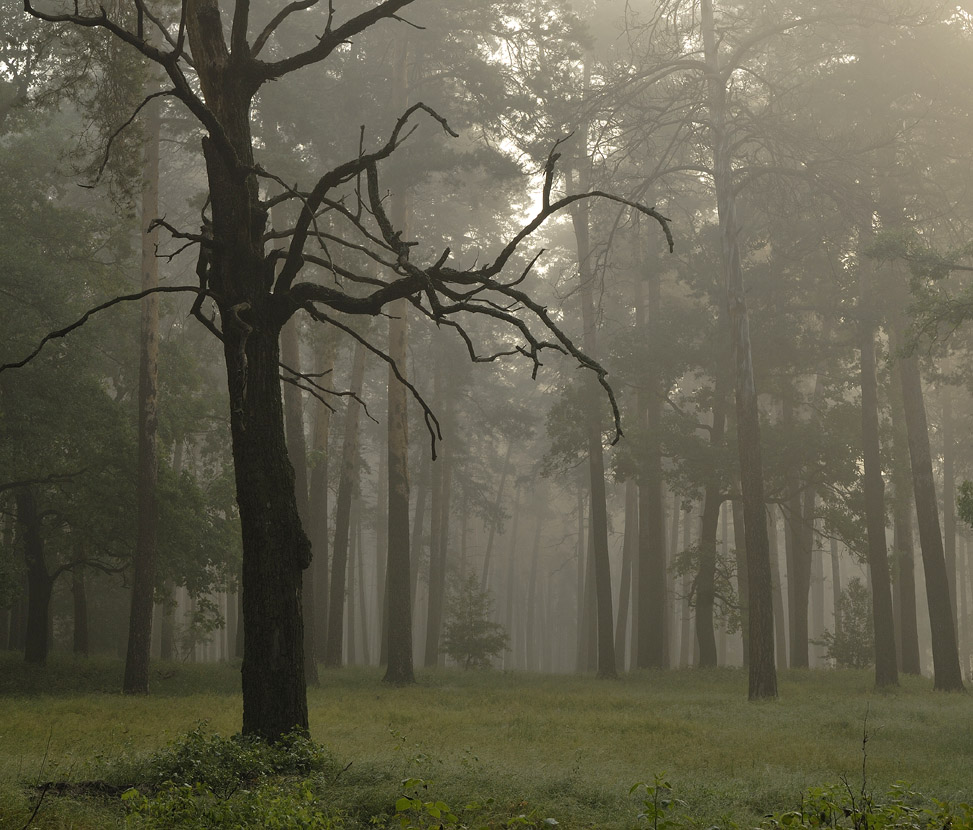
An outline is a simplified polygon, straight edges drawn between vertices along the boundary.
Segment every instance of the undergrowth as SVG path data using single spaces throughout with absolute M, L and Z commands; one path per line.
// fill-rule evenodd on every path
M 158 665 L 149 697 L 134 698 L 113 693 L 118 665 L 109 661 L 52 661 L 46 672 L 27 672 L 0 654 L 0 830 L 30 830 L 187 827 L 486 828 L 544 827 L 673 830 L 779 830 L 824 827 L 858 830 L 965 828 L 971 823 L 964 803 L 973 799 L 973 696 L 935 694 L 925 678 L 904 678 L 899 689 L 878 694 L 868 671 L 780 672 L 781 699 L 759 704 L 746 702 L 746 674 L 735 670 L 635 672 L 609 684 L 582 677 L 448 671 L 424 671 L 414 687 L 384 687 L 377 669 L 348 668 L 322 674 L 321 686 L 309 689 L 310 735 L 275 748 L 226 737 L 240 724 L 239 672 L 234 666 Z M 875 738 L 869 746 L 869 788 L 851 787 L 857 808 L 843 780 L 860 777 L 862 717 L 870 705 Z M 670 771 L 657 782 L 654 770 Z
M 266 828 L 270 830 L 350 830 L 367 827 L 406 830 L 536 830 L 560 826 L 558 818 L 521 803 L 522 811 L 503 809 L 491 798 L 451 805 L 438 794 L 435 782 L 415 776 L 401 780 L 399 795 L 368 816 L 341 808 L 336 797 L 341 776 L 351 765 L 341 766 L 325 749 L 300 732 L 273 743 L 238 736 L 223 738 L 200 725 L 126 771 L 138 775 L 138 781 L 113 798 L 114 811 L 124 813 L 124 825 L 132 830 L 228 830 L 232 828 Z M 861 787 L 856 790 L 848 782 L 806 789 L 793 808 L 766 815 L 753 830 L 973 830 L 973 809 L 968 803 L 954 803 L 925 796 L 901 781 L 893 785 L 883 797 L 876 797 L 868 788 L 866 765 L 863 760 Z M 649 782 L 640 782 L 630 787 L 630 813 L 626 816 L 605 816 L 605 823 L 649 830 L 696 830 L 700 827 L 666 775 L 658 774 Z M 724 817 L 712 830 L 745 830 L 734 818 Z M 39 810 L 40 800 L 25 827 L 29 827 Z M 863 753 L 868 740 L 867 731 L 862 740 Z M 88 795 L 105 796 L 105 789 Z M 401 744 L 403 736 L 393 733 Z

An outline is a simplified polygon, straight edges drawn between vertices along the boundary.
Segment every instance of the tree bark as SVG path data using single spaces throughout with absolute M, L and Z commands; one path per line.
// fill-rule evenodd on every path
M 918 629 L 913 512 L 914 499 L 908 441 L 902 397 L 901 379 L 898 372 L 892 370 L 889 394 L 892 429 L 892 462 L 891 477 L 893 488 L 893 511 L 895 551 L 898 634 L 897 649 L 901 671 L 906 674 L 919 675 L 921 671 L 921 656 Z
M 757 393 L 754 380 L 750 343 L 749 320 L 739 248 L 739 228 L 735 213 L 735 188 L 730 153 L 730 139 L 726 127 L 726 90 L 717 50 L 712 0 L 701 0 L 701 15 L 705 58 L 708 68 L 710 126 L 722 254 L 735 381 L 737 433 L 748 562 L 750 659 L 748 675 L 748 696 L 751 700 L 777 697 L 770 558 L 765 511 Z
M 867 269 L 862 264 L 859 276 L 859 294 L 862 409 L 862 435 L 864 478 L 865 515 L 868 545 L 867 557 L 871 582 L 875 644 L 875 680 L 878 687 L 892 686 L 898 683 L 890 577 L 888 566 L 885 525 L 884 485 L 881 468 L 875 347 L 875 325 L 872 315 Z
M 84 566 L 77 565 L 71 569 L 72 579 L 71 587 L 73 603 L 73 653 L 78 656 L 88 657 L 90 649 L 90 644 L 88 618 L 88 607 L 86 587 L 84 575 Z
M 955 428 L 953 412 L 953 393 L 951 387 L 944 387 L 942 394 L 943 478 L 943 512 L 944 554 L 949 590 L 950 604 L 953 621 L 957 620 L 956 539 L 956 498 L 955 475 Z
M 149 673 L 158 526 L 157 479 L 158 473 L 158 389 L 159 294 L 150 294 L 141 300 L 138 425 L 137 528 L 123 691 L 127 694 L 147 694 L 149 690 Z M 158 99 L 146 104 L 145 140 L 141 200 L 141 291 L 151 290 L 158 286 L 158 263 L 156 252 L 159 231 L 150 226 L 159 216 L 159 162 L 160 116 Z
M 300 387 L 285 382 L 283 392 L 285 431 L 289 459 L 295 473 L 295 493 L 298 511 L 303 527 L 310 529 L 310 508 L 306 437 L 304 432 L 303 397 Z M 312 564 L 302 574 L 302 604 L 304 619 L 304 661 L 306 682 L 315 685 L 319 682 L 314 644 L 316 601 L 314 589 L 313 562 L 313 546 L 312 542 Z M 298 373 L 302 372 L 299 339 L 299 324 L 296 317 L 291 317 L 281 331 L 281 351 L 282 361 L 287 368 Z
M 328 608 L 330 586 L 329 575 L 329 471 L 330 467 L 329 446 L 332 412 L 327 406 L 317 406 L 312 445 L 314 461 L 311 465 L 308 498 L 308 509 L 309 517 L 307 526 L 312 552 L 311 568 L 315 606 L 313 619 L 314 633 L 313 638 L 315 662 L 324 660 L 327 640 Z M 336 330 L 330 327 L 325 330 L 325 341 L 319 354 L 317 371 L 323 376 L 333 372 L 337 348 Z
M 424 666 L 429 667 L 437 665 L 440 658 L 439 646 L 442 627 L 445 598 L 446 563 L 446 544 L 448 533 L 449 490 L 451 486 L 450 448 L 444 443 L 440 459 L 432 463 L 432 488 L 429 585 L 424 660 Z M 444 411 L 448 404 L 443 404 Z
M 589 554 L 593 562 L 595 588 L 597 671 L 598 677 L 615 677 L 617 673 L 615 662 L 611 580 L 608 544 L 607 499 L 602 438 L 601 409 L 601 389 L 591 373 L 584 380 L 586 392 L 585 397 L 586 441 L 588 456 L 590 508 L 590 530 L 592 545 Z M 594 277 L 590 268 L 590 252 L 587 204 L 582 203 L 572 213 L 577 245 L 581 282 L 580 291 L 584 332 L 583 341 L 586 354 L 596 355 L 596 328 L 592 286 Z
M 388 533 L 389 547 L 387 561 L 388 609 L 388 634 L 386 682 L 397 684 L 414 683 L 412 645 L 412 608 L 410 564 L 408 446 L 408 433 L 406 387 L 398 381 L 390 367 L 388 381 Z M 407 350 L 407 325 L 408 301 L 404 299 L 395 302 L 390 310 L 389 327 L 389 354 L 405 377 Z
M 626 640 L 629 620 L 630 598 L 632 593 L 633 550 L 636 546 L 638 538 L 638 486 L 632 478 L 626 482 L 625 497 L 624 530 L 618 607 L 615 630 L 615 652 L 622 664 L 620 668 L 624 669 L 624 656 L 626 652 Z M 638 667 L 637 661 L 632 667 Z
M 486 591 L 489 586 L 490 569 L 496 529 L 495 523 L 491 522 L 489 526 L 484 558 L 481 575 L 481 590 Z M 505 485 L 509 471 L 513 443 L 508 440 L 496 496 L 494 503 L 494 516 L 498 515 L 502 502 Z
M 365 372 L 366 348 L 360 343 L 356 342 L 348 390 L 354 394 L 347 402 L 343 426 L 343 437 L 340 476 L 335 509 L 335 526 L 329 584 L 328 623 L 328 633 L 324 663 L 327 668 L 341 667 L 344 638 L 345 601 L 348 589 L 346 583 L 350 537 L 353 528 L 351 520 L 352 506 L 359 474 L 360 461 L 359 452 L 359 426 L 361 406 L 356 398 L 360 397 Z
M 16 490 L 17 521 L 20 528 L 19 534 L 24 551 L 27 581 L 27 605 L 24 644 L 25 663 L 44 666 L 48 655 L 49 643 L 50 602 L 53 586 L 53 582 L 46 565 L 40 515 L 36 495 L 31 487 L 21 487 Z
M 747 561 L 742 504 L 738 499 L 734 499 L 731 504 L 732 510 L 736 568 L 737 572 L 737 590 L 741 624 L 742 656 L 742 663 L 745 668 L 749 663 L 748 608 L 747 587 L 748 589 Z M 773 549 L 771 545 L 771 554 L 773 557 Z
M 951 608 L 948 581 L 933 474 L 927 422 L 917 356 L 912 355 L 898 359 L 910 456 L 918 526 L 931 628 L 934 680 L 934 689 L 946 691 L 956 691 L 964 688 L 959 662 L 956 634 Z
M 791 668 L 809 668 L 809 596 L 811 584 L 811 553 L 813 534 L 813 510 L 815 494 L 813 489 L 802 490 L 802 482 L 799 469 L 792 464 L 786 475 L 788 496 L 787 505 L 785 545 L 787 553 L 789 632 L 790 644 L 789 651 Z M 783 411 L 784 425 L 793 429 L 796 425 L 792 387 L 785 391 Z
M 780 558 L 776 514 L 777 508 L 771 504 L 767 509 L 768 539 L 769 544 L 773 595 L 772 599 L 775 624 L 775 638 L 776 658 L 779 665 L 787 665 L 787 630 L 783 596 L 782 581 L 780 571 Z
M 215 244 L 204 246 L 199 265 L 218 304 L 228 385 L 233 456 L 243 544 L 242 603 L 244 622 L 244 657 L 242 669 L 243 732 L 273 740 L 295 729 L 307 731 L 301 596 L 302 572 L 310 562 L 310 546 L 297 511 L 293 470 L 287 459 L 279 375 L 279 331 L 294 309 L 269 289 L 273 276 L 271 262 L 264 255 L 265 208 L 261 203 L 252 150 L 251 103 L 256 85 L 253 74 L 238 70 L 226 44 L 219 7 L 215 0 L 190 0 L 186 6 L 186 29 L 203 98 L 220 126 L 219 135 L 206 135 L 202 141 L 209 186 L 211 220 L 206 227 Z
M 641 459 L 638 487 L 638 611 L 636 617 L 639 628 L 637 662 L 638 668 L 662 668 L 665 664 L 666 617 L 665 608 L 666 589 L 665 514 L 663 499 L 661 433 L 662 377 L 651 359 L 646 389 L 639 388 L 637 404 L 642 415 L 647 438 L 645 456 Z M 641 301 L 641 286 L 637 289 L 636 325 L 647 341 L 650 327 L 658 326 L 661 319 L 661 292 L 659 271 L 642 263 L 645 273 L 645 305 Z M 625 652 L 619 651 L 616 656 L 621 656 Z
M 525 667 L 527 671 L 537 671 L 539 667 L 537 657 L 538 634 L 536 622 L 538 615 L 543 619 L 543 610 L 538 614 L 537 606 L 543 601 L 537 590 L 541 534 L 543 525 L 543 512 L 539 504 L 534 517 L 535 521 L 535 530 L 532 548 L 530 571 L 528 585 L 525 630 Z M 541 645 L 542 652 L 544 647 L 542 640 Z

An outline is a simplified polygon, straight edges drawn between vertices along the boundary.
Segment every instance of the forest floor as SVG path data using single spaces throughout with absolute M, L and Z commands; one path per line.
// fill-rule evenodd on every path
M 676 800 L 663 817 L 689 827 L 752 827 L 770 813 L 798 809 L 808 788 L 833 784 L 859 795 L 863 787 L 863 735 L 867 735 L 864 789 L 880 800 L 895 781 L 904 781 L 926 796 L 957 803 L 973 801 L 973 696 L 933 692 L 929 678 L 904 678 L 898 690 L 875 692 L 870 671 L 781 671 L 779 700 L 749 704 L 746 673 L 734 669 L 634 672 L 612 682 L 585 677 L 454 670 L 423 671 L 415 687 L 385 687 L 376 668 L 323 672 L 320 686 L 309 690 L 311 734 L 335 760 L 315 786 L 315 796 L 348 823 L 327 826 L 365 826 L 372 816 L 392 817 L 406 778 L 423 801 L 443 801 L 457 812 L 474 800 L 481 805 L 470 826 L 504 827 L 511 816 L 526 815 L 523 826 L 542 826 L 548 816 L 564 827 L 637 828 L 645 794 L 631 794 L 632 785 L 664 775 Z M 47 782 L 105 781 L 122 786 L 144 758 L 203 723 L 207 732 L 228 736 L 238 730 L 241 717 L 238 667 L 224 665 L 156 664 L 149 698 L 121 696 L 121 663 L 96 657 L 85 661 L 57 657 L 44 669 L 27 669 L 17 654 L 0 655 L 0 828 L 24 828 Z M 29 827 L 101 828 L 127 825 L 119 788 L 91 797 L 71 787 L 47 790 Z M 424 813 L 408 825 L 400 816 L 394 826 L 433 827 L 434 819 Z

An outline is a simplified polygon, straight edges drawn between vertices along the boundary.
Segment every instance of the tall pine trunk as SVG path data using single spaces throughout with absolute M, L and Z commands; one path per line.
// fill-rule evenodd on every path
M 27 602 L 24 641 L 25 662 L 36 665 L 43 665 L 47 659 L 49 647 L 50 605 L 53 583 L 46 564 L 40 514 L 35 491 L 29 485 L 16 489 L 17 522 L 19 526 L 19 535 L 24 552 L 27 582 Z
M 597 673 L 599 677 L 612 677 L 616 676 L 611 583 L 608 543 L 607 499 L 601 423 L 601 390 L 592 374 L 588 372 L 585 378 L 585 427 L 589 477 L 591 558 L 594 575 L 596 634 Z M 595 313 L 592 284 L 594 279 L 590 263 L 589 216 L 586 203 L 583 203 L 572 212 L 581 281 L 580 290 L 583 324 L 583 340 L 585 352 L 590 356 L 597 354 Z
M 964 689 L 959 662 L 956 633 L 951 608 L 949 588 L 933 473 L 928 429 L 918 359 L 916 354 L 898 358 L 909 448 L 918 527 L 931 629 L 934 678 L 934 689 L 946 691 L 955 691 Z M 898 328 L 896 341 L 900 343 L 902 329 Z
M 718 55 L 712 0 L 701 0 L 701 15 L 705 60 L 708 66 L 709 112 L 714 169 L 713 174 L 720 228 L 721 248 L 734 367 L 737 435 L 748 563 L 750 660 L 748 674 L 748 696 L 751 700 L 777 697 L 770 557 L 766 522 L 757 394 L 754 379 L 750 342 L 749 321 L 739 247 L 739 226 L 736 219 L 735 188 L 730 152 L 730 137 L 726 128 L 726 87 Z
M 341 667 L 343 657 L 345 602 L 349 587 L 346 583 L 350 537 L 354 529 L 352 521 L 352 507 L 358 480 L 360 463 L 359 444 L 359 427 L 361 406 L 357 399 L 362 391 L 367 349 L 360 343 L 356 342 L 349 383 L 349 391 L 354 395 L 347 400 L 343 426 L 341 465 L 335 512 L 335 524 L 329 590 L 327 639 L 324 662 L 328 668 Z
M 285 430 L 289 459 L 295 473 L 295 494 L 299 516 L 305 529 L 310 528 L 310 511 L 306 437 L 304 431 L 303 396 L 300 388 L 292 383 L 285 383 L 283 391 Z M 312 566 L 304 571 L 302 579 L 302 601 L 304 620 L 304 657 L 306 682 L 317 685 L 318 675 L 314 644 L 315 622 L 315 597 L 313 579 L 313 548 L 312 544 Z M 281 355 L 286 377 L 297 380 L 288 370 L 298 373 L 302 372 L 300 351 L 298 318 L 292 317 L 284 326 L 281 333 Z
M 666 616 L 666 563 L 661 438 L 662 376 L 652 359 L 646 380 L 647 388 L 639 388 L 638 403 L 646 432 L 645 453 L 639 466 L 638 499 L 638 555 L 637 668 L 662 668 L 665 664 Z M 641 330 L 644 341 L 649 342 L 653 328 L 659 326 L 661 319 L 661 292 L 659 271 L 643 262 L 645 273 L 645 304 L 641 302 L 642 293 L 640 285 L 636 298 L 636 326 Z
M 875 640 L 875 680 L 878 687 L 890 686 L 898 683 L 891 588 L 886 547 L 884 488 L 881 466 L 878 409 L 878 393 L 875 352 L 875 325 L 870 295 L 869 274 L 863 262 L 859 268 L 860 368 L 862 403 L 862 435 L 864 478 L 864 501 L 867 538 L 867 558 L 872 591 L 873 625 Z
M 128 694 L 147 694 L 149 690 L 149 666 L 152 632 L 152 620 L 158 526 L 157 480 L 158 472 L 158 387 L 159 299 L 156 293 L 141 299 L 138 419 L 138 461 L 136 491 L 137 527 L 123 691 Z M 149 227 L 159 217 L 159 162 L 160 116 L 158 99 L 146 105 L 145 139 L 141 201 L 141 291 L 150 290 L 158 286 L 158 262 L 156 254 L 158 231 Z
M 907 434 L 899 373 L 893 367 L 889 392 L 892 432 L 892 462 L 891 479 L 893 487 L 893 509 L 896 581 L 895 586 L 897 596 L 896 613 L 898 635 L 897 648 L 901 672 L 918 676 L 921 672 L 921 657 L 919 640 L 915 567 L 915 546 L 913 522 L 913 510 L 914 500 Z
M 313 620 L 314 631 L 313 640 L 315 661 L 324 661 L 326 649 L 329 593 L 329 569 L 330 565 L 329 544 L 329 471 L 330 467 L 329 446 L 332 411 L 327 407 L 322 405 L 316 408 L 312 446 L 314 459 L 310 469 L 308 499 L 308 521 L 307 528 L 312 551 L 311 571 L 315 606 Z M 337 348 L 336 330 L 329 326 L 325 331 L 325 340 L 319 353 L 317 371 L 322 377 L 328 377 L 333 371 Z

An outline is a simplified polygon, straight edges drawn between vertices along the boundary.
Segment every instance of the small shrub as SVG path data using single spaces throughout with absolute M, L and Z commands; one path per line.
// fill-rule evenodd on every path
M 239 788 L 241 784 L 270 776 L 305 776 L 314 771 L 320 771 L 333 764 L 331 757 L 308 737 L 297 731 L 274 743 L 238 735 L 228 738 L 208 733 L 204 724 L 173 741 L 149 759 L 139 776 L 140 783 L 151 791 L 167 783 L 201 785 L 218 794 L 227 794 Z
M 469 572 L 447 599 L 445 621 L 441 649 L 453 661 L 467 669 L 472 667 L 487 668 L 493 659 L 499 657 L 508 646 L 509 639 L 503 627 L 490 620 L 492 601 L 489 591 L 480 588 L 479 581 L 475 574 Z
M 330 756 L 303 733 L 294 733 L 275 743 L 239 736 L 227 738 L 207 733 L 203 725 L 174 741 L 150 758 L 139 771 L 139 785 L 126 791 L 122 797 L 127 809 L 129 826 L 152 828 L 252 828 L 327 830 L 344 826 L 342 814 L 318 805 L 308 775 L 334 766 Z
M 839 612 L 836 617 L 840 624 L 833 633 L 827 629 L 819 640 L 810 640 L 812 644 L 826 646 L 828 658 L 834 660 L 837 666 L 843 668 L 865 668 L 873 664 L 874 658 L 874 641 L 871 594 L 860 578 L 856 577 L 851 579 L 839 598 Z

